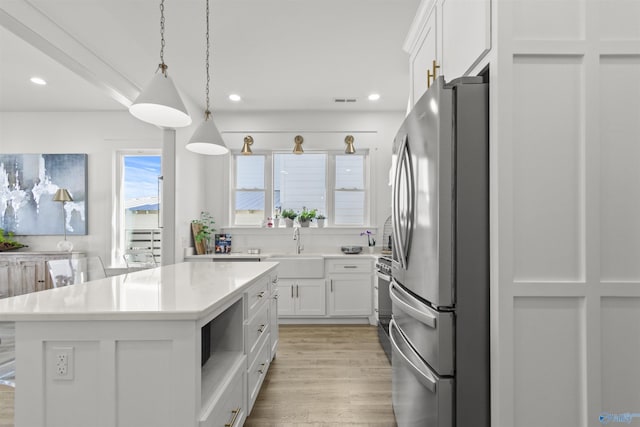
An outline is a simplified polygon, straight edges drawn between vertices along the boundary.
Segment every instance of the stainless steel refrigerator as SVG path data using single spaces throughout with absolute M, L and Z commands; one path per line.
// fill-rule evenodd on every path
M 488 84 L 480 77 L 466 77 L 447 82 L 440 76 L 416 104 L 403 123 L 394 141 L 393 152 L 394 175 L 392 197 L 393 258 L 390 291 L 392 302 L 392 320 L 390 324 L 390 336 L 392 344 L 393 406 L 398 427 L 490 427 L 489 309 L 489 221 Z

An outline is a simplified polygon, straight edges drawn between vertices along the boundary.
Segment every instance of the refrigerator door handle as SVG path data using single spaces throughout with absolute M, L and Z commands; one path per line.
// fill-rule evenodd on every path
M 429 371 L 424 371 L 414 364 L 401 349 L 394 336 L 398 336 L 405 348 L 410 349 L 410 345 L 404 338 L 400 332 L 395 320 L 391 319 L 389 327 L 389 334 L 391 345 L 401 357 L 403 362 L 412 370 L 416 378 L 426 387 L 432 392 L 436 393 L 436 380 Z
M 408 260 L 410 256 L 411 243 L 413 230 L 415 209 L 415 186 L 412 162 L 407 139 L 407 146 L 405 147 L 404 156 L 405 167 L 403 169 L 407 192 L 407 199 L 405 229 L 403 230 L 404 238 L 403 244 L 404 248 L 403 252 L 405 259 L 405 264 L 408 264 Z
M 395 303 L 404 311 L 422 323 L 432 328 L 436 329 L 436 317 L 427 311 L 423 311 L 414 307 L 403 300 L 402 296 L 413 299 L 406 291 L 395 285 L 395 281 L 392 281 L 389 286 L 389 293 L 392 300 Z
M 404 246 L 400 228 L 400 187 L 400 181 L 401 179 L 403 166 L 405 162 L 405 154 L 408 142 L 408 138 L 406 135 L 400 145 L 398 153 L 396 171 L 394 183 L 392 202 L 393 214 L 392 228 L 393 234 L 393 243 L 398 252 L 398 259 L 401 265 L 402 269 L 406 269 L 407 265 L 406 260 L 406 256 L 404 252 Z

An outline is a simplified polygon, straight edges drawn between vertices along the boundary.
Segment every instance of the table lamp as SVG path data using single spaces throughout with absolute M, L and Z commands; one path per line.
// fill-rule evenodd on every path
M 53 198 L 53 201 L 62 202 L 63 216 L 63 220 L 64 240 L 57 243 L 58 250 L 70 252 L 73 248 L 73 244 L 69 241 L 67 241 L 66 234 L 66 216 L 65 203 L 73 200 L 67 189 L 59 188 L 56 192 Z

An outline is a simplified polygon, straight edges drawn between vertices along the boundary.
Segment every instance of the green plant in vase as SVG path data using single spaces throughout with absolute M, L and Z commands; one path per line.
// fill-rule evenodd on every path
M 192 221 L 192 231 L 195 244 L 196 254 L 200 255 L 211 252 L 213 234 L 216 230 L 213 226 L 215 222 L 211 214 L 206 211 L 201 211 L 200 218 Z
M 326 216 L 322 214 L 318 214 L 316 217 L 317 226 L 320 228 L 324 227 L 326 218 Z
M 308 210 L 304 207 L 302 211 L 298 216 L 298 220 L 301 226 L 304 227 L 308 227 L 312 219 L 316 218 L 317 213 L 317 209 Z
M 285 219 L 285 223 L 286 227 L 291 227 L 293 226 L 293 222 L 297 216 L 297 213 L 295 212 L 291 209 L 284 209 L 281 214 L 281 216 Z

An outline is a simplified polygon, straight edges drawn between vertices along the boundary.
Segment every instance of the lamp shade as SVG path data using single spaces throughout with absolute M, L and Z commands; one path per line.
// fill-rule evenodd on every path
M 66 202 L 73 201 L 73 199 L 67 190 L 63 188 L 59 188 L 54 195 L 53 200 L 53 201 L 62 202 Z
M 250 136 L 245 136 L 243 146 L 241 152 L 244 155 L 250 155 L 252 154 L 251 145 L 252 145 L 254 141 L 252 137 Z
M 161 72 L 157 72 L 152 79 L 129 108 L 130 113 L 135 117 L 141 120 L 158 126 L 170 128 L 183 127 L 190 125 L 192 120 L 170 76 L 165 75 Z
M 354 144 L 354 138 L 352 135 L 348 135 L 345 139 L 346 148 L 345 149 L 345 154 L 354 154 L 357 152 L 356 151 L 353 144 Z
M 207 114 L 205 121 L 200 124 L 187 144 L 186 149 L 199 154 L 212 155 L 223 155 L 229 152 L 212 118 Z

